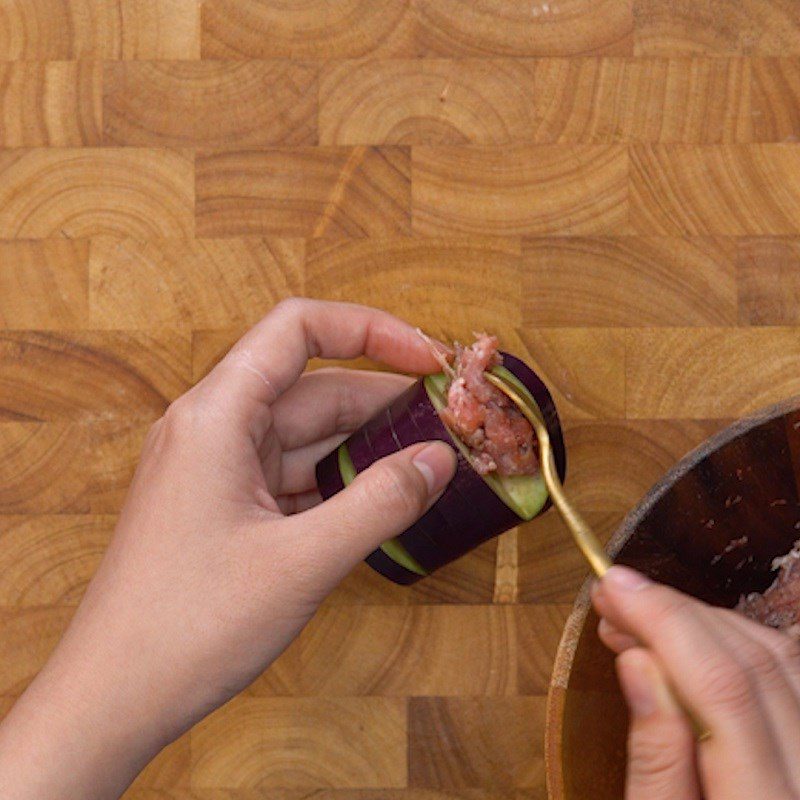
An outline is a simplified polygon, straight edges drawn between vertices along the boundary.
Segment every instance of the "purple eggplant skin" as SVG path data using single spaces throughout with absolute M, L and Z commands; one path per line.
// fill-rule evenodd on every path
M 515 356 L 507 353 L 502 353 L 503 365 L 521 381 L 532 395 L 542 413 L 550 438 L 557 472 L 562 482 L 566 479 L 566 452 L 562 430 L 556 407 L 551 394 L 542 380 L 527 364 Z M 549 500 L 543 511 L 550 507 L 551 503 Z
M 455 476 L 437 502 L 415 523 L 396 538 L 408 552 L 429 574 L 488 540 L 524 521 L 491 488 L 459 451 Z M 359 429 L 345 442 L 357 473 L 362 471 L 380 458 L 415 443 L 437 439 L 452 444 L 452 437 L 432 403 L 421 378 Z M 537 402 L 549 430 L 557 470 L 563 481 L 566 471 L 566 458 L 562 431 L 553 399 L 545 384 L 523 361 L 503 352 L 503 365 L 523 383 Z M 338 464 L 338 452 L 334 451 L 319 462 L 316 474 L 321 496 L 326 499 L 342 489 L 343 483 Z M 423 577 L 411 572 L 378 549 L 367 558 L 368 564 L 389 579 L 407 586 Z M 540 513 L 550 507 L 548 501 Z
M 323 499 L 327 499 L 345 488 L 338 462 L 338 451 L 336 450 L 317 463 L 315 470 L 317 484 L 322 495 Z
M 391 558 L 379 548 L 371 553 L 365 560 L 368 565 L 377 572 L 398 584 L 409 586 L 422 579 L 422 576 L 407 569 Z

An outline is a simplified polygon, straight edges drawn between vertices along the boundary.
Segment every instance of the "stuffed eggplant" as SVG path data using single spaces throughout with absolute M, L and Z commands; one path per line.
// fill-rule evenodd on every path
M 549 506 L 548 494 L 539 470 L 537 441 L 529 422 L 507 397 L 483 377 L 489 370 L 540 409 L 548 429 L 558 471 L 563 481 L 566 467 L 562 431 L 551 395 L 539 377 L 517 357 L 499 351 L 497 338 L 481 334 L 470 348 L 457 345 L 450 355 L 439 354 L 443 372 L 421 378 L 317 465 L 316 473 L 320 493 L 326 499 L 342 489 L 375 461 L 412 444 L 439 439 L 456 448 L 458 462 L 455 476 L 437 502 L 411 527 L 373 552 L 366 562 L 389 579 L 402 584 L 413 583 L 507 529 L 534 518 Z

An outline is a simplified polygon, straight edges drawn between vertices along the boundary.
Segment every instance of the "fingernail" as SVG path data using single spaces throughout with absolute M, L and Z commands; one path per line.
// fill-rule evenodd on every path
M 427 445 L 413 457 L 412 463 L 425 480 L 430 496 L 435 495 L 449 483 L 455 471 L 456 459 L 454 451 L 449 446 L 442 442 L 435 442 Z
M 605 585 L 624 592 L 631 592 L 638 591 L 652 585 L 652 581 L 648 578 L 635 570 L 622 566 L 616 565 L 609 568 L 602 579 Z
M 637 646 L 638 642 L 634 637 L 621 631 L 603 617 L 599 622 L 597 631 L 600 638 L 612 649 L 619 653 Z

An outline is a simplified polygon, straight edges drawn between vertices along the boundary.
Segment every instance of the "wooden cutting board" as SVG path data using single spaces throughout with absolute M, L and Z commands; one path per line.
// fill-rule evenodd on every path
M 277 300 L 292 294 L 360 301 L 390 309 L 437 336 L 466 338 L 476 328 L 498 332 L 506 348 L 528 359 L 548 378 L 565 422 L 571 494 L 604 536 L 673 461 L 734 416 L 800 390 L 800 8 L 794 0 L 308 0 L 75 0 L 5 0 L 0 27 L 0 713 L 11 705 L 56 643 L 109 538 L 147 426 Z M 129 797 L 255 798 L 337 800 L 531 800 L 545 797 L 542 753 L 544 697 L 562 620 L 586 571 L 557 520 L 549 516 L 501 538 L 409 591 L 358 568 L 296 643 L 251 689 L 163 753 L 142 775 Z

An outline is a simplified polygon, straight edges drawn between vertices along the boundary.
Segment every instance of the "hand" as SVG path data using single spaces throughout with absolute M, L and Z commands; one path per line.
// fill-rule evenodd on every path
M 172 404 L 146 437 L 140 462 L 108 550 L 56 652 L 0 727 L 0 780 L 5 798 L 102 798 L 118 796 L 150 758 L 189 727 L 250 683 L 287 647 L 326 596 L 352 567 L 383 541 L 405 529 L 433 503 L 455 471 L 455 453 L 443 443 L 418 445 L 379 461 L 328 502 L 320 505 L 313 470 L 318 460 L 411 383 L 409 378 L 387 373 L 323 370 L 301 375 L 309 357 L 352 358 L 362 354 L 408 372 L 435 372 L 439 365 L 411 327 L 386 313 L 353 305 L 294 300 L 282 303 L 250 331 L 200 383 Z
M 735 611 L 711 607 L 667 587 L 653 583 L 632 569 L 614 566 L 594 588 L 592 601 L 601 617 L 599 636 L 617 654 L 617 672 L 631 712 L 626 800 L 749 800 L 765 798 L 785 800 L 800 797 L 800 645 L 784 634 L 752 622 Z M 688 719 L 672 698 L 670 685 L 693 715 L 709 728 L 710 738 L 697 743 Z

